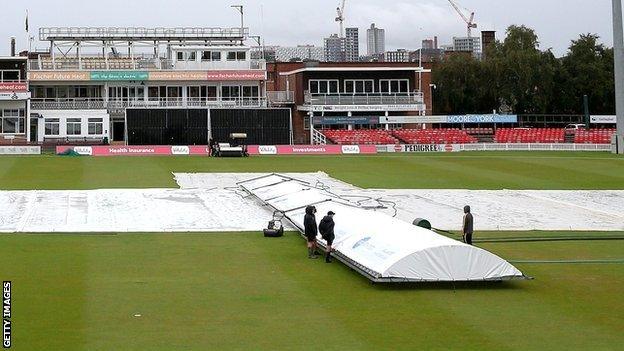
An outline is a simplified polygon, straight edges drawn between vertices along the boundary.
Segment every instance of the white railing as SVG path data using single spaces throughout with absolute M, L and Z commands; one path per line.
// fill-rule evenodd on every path
M 412 93 L 397 93 L 387 94 L 381 93 L 359 94 L 355 95 L 351 94 L 312 94 L 306 93 L 305 98 L 305 103 L 308 105 L 418 105 L 424 103 L 423 93 L 417 92 Z
M 505 144 L 491 143 L 480 143 L 476 144 L 467 144 L 461 145 L 462 151 L 611 151 L 611 144 L 583 144 L 561 143 L 556 143 L 552 144 L 546 143 L 537 143 L 533 144 L 529 143 L 511 143 Z
M 106 102 L 102 99 L 98 98 L 86 99 L 31 99 L 31 108 L 34 110 L 79 110 L 102 109 L 106 109 Z
M 318 129 L 313 128 L 312 131 L 312 144 L 315 145 L 326 145 L 327 143 L 327 138 L 324 134 L 317 130 Z
M 238 98 L 229 100 L 221 99 L 187 99 L 177 98 L 142 100 L 107 100 L 97 99 L 31 99 L 31 108 L 34 110 L 67 110 L 110 109 L 123 109 L 131 107 L 146 108 L 164 108 L 179 107 L 183 108 L 194 107 L 219 108 L 233 108 L 266 107 L 266 99 L 262 98 Z
M 41 41 L 47 41 L 55 39 L 82 39 L 97 38 L 115 40 L 132 39 L 136 38 L 157 40 L 162 39 L 180 38 L 189 39 L 195 39 L 246 38 L 249 34 L 249 28 L 242 28 L 238 27 L 230 28 L 216 28 L 212 27 L 206 28 L 189 27 L 183 28 L 152 28 L 130 27 L 48 27 L 39 29 L 39 37 Z
M 191 62 L 185 61 L 178 61 L 174 62 L 170 60 L 162 60 L 162 69 L 189 70 L 262 70 L 266 70 L 266 62 L 263 60 L 237 61 L 202 61 L 198 62 L 192 61 Z
M 583 144 L 561 143 L 550 144 L 548 143 L 532 144 L 528 143 L 518 144 L 510 143 L 506 144 L 494 143 L 476 143 L 474 144 L 424 144 L 412 145 L 419 147 L 414 147 L 414 152 L 445 152 L 490 151 L 581 151 L 604 152 L 611 151 L 611 144 Z M 397 152 L 397 145 L 377 145 L 378 152 L 386 152 L 393 153 Z
M 47 57 L 29 61 L 30 71 L 53 71 L 76 70 L 140 70 L 244 70 L 266 70 L 266 62 L 262 60 L 243 61 L 195 62 L 173 62 L 175 61 L 159 58 L 112 58 L 106 59 L 102 57 L 86 57 L 79 59 L 58 58 L 53 61 L 51 57 Z
M 269 103 L 272 104 L 276 105 L 285 104 L 293 104 L 295 101 L 294 92 L 292 91 L 267 91 L 267 98 Z

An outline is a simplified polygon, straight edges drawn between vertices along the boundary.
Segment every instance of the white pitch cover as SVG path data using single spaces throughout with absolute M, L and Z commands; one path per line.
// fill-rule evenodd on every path
M 301 230 L 306 205 L 314 205 L 318 209 L 317 222 L 329 211 L 335 211 L 335 250 L 374 280 L 428 282 L 495 281 L 526 278 L 523 273 L 503 259 L 485 250 L 474 247 L 402 221 L 380 212 L 358 208 L 324 191 L 296 180 L 278 175 L 272 175 L 267 177 L 240 183 L 243 188 L 278 211 L 282 211 L 293 224 Z M 324 242 L 319 236 L 319 241 Z

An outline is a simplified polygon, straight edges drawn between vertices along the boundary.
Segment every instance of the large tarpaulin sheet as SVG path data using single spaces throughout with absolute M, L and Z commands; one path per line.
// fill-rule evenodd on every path
M 334 247 L 339 257 L 375 281 L 411 281 L 430 282 L 453 281 L 494 281 L 526 278 L 522 272 L 501 258 L 487 251 L 440 235 L 432 231 L 417 227 L 392 217 L 384 213 L 371 211 L 356 207 L 333 194 L 296 179 L 278 175 L 270 175 L 242 182 L 240 186 L 260 200 L 281 212 L 300 230 L 302 231 L 305 209 L 309 204 L 318 208 L 317 223 L 325 212 L 333 211 L 337 214 L 334 219 L 336 223 Z M 326 244 L 319 235 L 318 240 L 323 244 Z

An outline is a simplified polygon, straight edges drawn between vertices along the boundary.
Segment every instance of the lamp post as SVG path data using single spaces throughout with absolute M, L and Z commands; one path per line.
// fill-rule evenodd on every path
M 431 115 L 434 115 L 434 91 L 437 90 L 437 85 L 435 84 L 429 84 L 430 92 L 431 111 Z
M 244 36 L 244 6 L 242 5 L 232 5 L 231 8 L 233 8 L 240 12 L 241 26 L 241 36 Z
M 617 153 L 624 154 L 624 33 L 622 15 L 622 0 L 612 0 L 613 12 L 614 49 L 615 83 L 616 103 L 617 125 L 617 146 L 615 152 Z

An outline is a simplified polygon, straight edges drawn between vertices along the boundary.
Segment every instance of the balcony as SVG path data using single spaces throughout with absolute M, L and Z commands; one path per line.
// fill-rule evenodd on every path
M 97 109 L 120 110 L 128 108 L 173 108 L 177 107 L 182 108 L 253 108 L 266 107 L 266 99 L 262 98 L 240 98 L 228 100 L 220 99 L 194 99 L 168 98 L 149 100 L 109 100 L 97 99 L 31 99 L 31 108 L 34 110 L 84 110 Z
M 306 93 L 305 98 L 305 104 L 308 105 L 418 105 L 424 103 L 423 93 L 417 92 L 412 93 L 393 93 L 389 94 L 381 93 L 359 94 L 355 95 L 351 94 L 312 94 Z
M 293 91 L 267 91 L 267 99 L 269 103 L 274 106 L 277 105 L 285 105 L 294 104 L 295 100 L 294 93 Z
M 105 71 L 109 70 L 122 71 L 126 70 L 130 71 L 135 70 L 143 71 L 160 70 L 183 70 L 187 71 L 232 70 L 266 70 L 266 62 L 263 60 L 239 61 L 197 62 L 177 62 L 175 63 L 171 60 L 160 58 L 116 58 L 86 57 L 79 59 L 69 59 L 61 58 L 53 60 L 49 57 L 44 57 L 37 60 L 29 60 L 29 70 L 34 71 Z
M 386 111 L 421 112 L 426 110 L 426 106 L 424 102 L 424 97 L 421 92 L 403 93 L 389 93 L 351 94 L 310 94 L 306 92 L 304 105 L 297 107 L 300 111 L 323 112 L 341 112 L 364 111 Z

